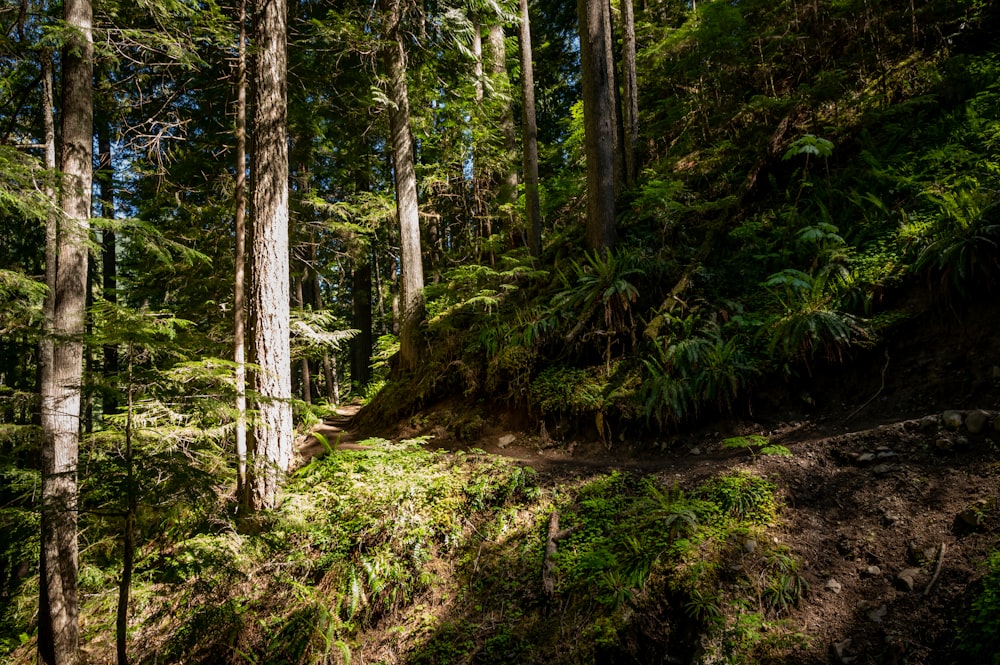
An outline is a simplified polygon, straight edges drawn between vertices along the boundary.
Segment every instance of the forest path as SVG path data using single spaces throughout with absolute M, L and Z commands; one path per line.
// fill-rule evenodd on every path
M 357 443 L 357 433 L 351 429 L 353 420 L 360 410 L 362 405 L 355 403 L 351 403 L 336 407 L 333 415 L 326 418 L 315 426 L 307 433 L 296 440 L 296 446 L 301 460 L 300 465 L 308 464 L 314 457 L 321 457 L 327 453 L 327 448 L 315 434 L 321 435 L 332 448 L 340 450 L 359 450 L 367 448 Z

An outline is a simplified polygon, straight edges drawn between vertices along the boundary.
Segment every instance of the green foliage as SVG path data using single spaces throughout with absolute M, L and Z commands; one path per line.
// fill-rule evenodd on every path
M 772 445 L 766 437 L 759 435 L 748 435 L 729 438 L 723 440 L 722 444 L 724 448 L 746 449 L 754 456 L 754 448 L 758 448 L 758 454 L 766 456 L 770 455 L 788 457 L 792 456 L 792 452 L 787 447 L 776 444 Z
M 774 497 L 774 484 L 748 472 L 739 472 L 733 475 L 721 477 L 709 482 L 701 490 L 698 496 L 719 506 L 723 513 L 741 521 L 758 524 L 768 524 L 776 518 L 777 506 Z
M 648 376 L 644 378 L 641 391 L 644 400 L 646 415 L 653 418 L 661 425 L 676 424 L 695 417 L 707 406 L 723 410 L 731 408 L 740 391 L 746 387 L 757 371 L 735 334 L 735 327 L 721 326 L 714 318 L 702 319 L 697 311 L 682 317 L 667 312 L 658 316 L 657 327 L 650 326 L 646 334 L 655 329 L 655 356 L 644 360 Z
M 960 619 L 958 624 L 957 651 L 958 659 L 952 662 L 977 662 L 986 665 L 997 665 L 1000 661 L 1000 552 L 994 552 L 985 564 L 986 570 L 981 582 L 981 589 L 973 599 L 969 613 Z

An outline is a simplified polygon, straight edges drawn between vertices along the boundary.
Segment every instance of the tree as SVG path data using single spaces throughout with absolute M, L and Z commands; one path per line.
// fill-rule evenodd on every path
M 638 174 L 638 162 L 637 147 L 639 134 L 638 111 L 635 20 L 632 0 L 621 0 L 622 34 L 622 71 L 624 98 L 622 106 L 624 130 L 624 149 L 625 187 L 631 187 L 635 185 Z
M 234 296 L 233 307 L 234 317 L 233 346 L 235 369 L 236 406 L 237 414 L 236 419 L 235 444 L 237 460 L 237 496 L 245 501 L 247 488 L 247 423 L 245 327 L 246 202 L 246 119 L 247 115 L 246 100 L 247 85 L 246 22 L 246 0 L 241 0 L 238 19 L 239 27 L 236 84 L 237 92 L 235 137 L 236 141 L 235 159 L 234 212 Z
M 530 24 L 527 0 L 520 0 L 520 45 L 522 97 L 523 167 L 523 176 L 525 188 L 525 213 L 529 252 L 536 258 L 541 255 L 541 216 L 539 199 L 537 129 Z
M 93 69 L 92 10 L 90 0 L 65 0 L 64 17 L 67 28 L 62 56 L 62 119 L 60 215 L 50 217 L 56 227 L 45 264 L 50 290 L 46 306 L 46 333 L 42 345 L 41 385 L 43 442 L 42 447 L 42 502 L 38 655 L 41 661 L 50 665 L 77 663 L 79 636 L 77 516 L 77 464 L 79 444 L 84 323 L 85 319 L 93 147 Z
M 503 106 L 500 117 L 500 126 L 503 132 L 504 159 L 499 192 L 497 197 L 501 206 L 507 205 L 513 208 L 517 201 L 517 171 L 514 157 L 517 146 L 517 132 L 514 122 L 514 114 L 511 108 L 510 98 L 506 97 L 502 102 Z M 490 24 L 489 35 L 490 73 L 507 83 L 507 49 L 504 43 L 503 25 L 498 22 Z M 506 90 L 508 85 L 504 85 L 501 89 Z
M 417 366 L 419 328 L 424 312 L 423 288 L 424 284 L 414 148 L 410 125 L 409 95 L 406 78 L 406 53 L 403 40 L 401 0 L 384 0 L 385 39 L 384 56 L 389 90 L 390 112 L 390 132 L 401 248 L 401 284 L 400 369 L 407 371 L 415 370 Z
M 578 12 L 582 74 L 587 182 L 587 212 L 586 237 L 588 249 L 597 253 L 604 253 L 612 249 L 615 242 L 615 147 L 617 118 L 615 99 L 613 94 L 611 60 L 608 52 L 610 41 L 607 31 L 610 24 L 608 3 L 604 0 L 578 0 Z
M 252 508 L 274 508 L 281 476 L 290 466 L 293 458 L 290 365 L 288 197 L 286 6 L 282 0 L 254 0 L 253 41 L 256 47 L 252 70 L 252 101 L 251 191 L 249 322 L 251 337 L 251 360 L 259 367 L 252 374 L 252 386 L 259 397 L 252 433 L 253 461 L 248 471 L 249 501 Z

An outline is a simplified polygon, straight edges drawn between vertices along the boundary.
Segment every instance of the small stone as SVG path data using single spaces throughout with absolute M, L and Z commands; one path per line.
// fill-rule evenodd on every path
M 516 440 L 516 436 L 513 434 L 505 434 L 507 435 L 500 436 L 498 440 L 498 446 L 501 448 L 505 448 L 511 444 Z
M 940 423 L 940 417 L 932 415 L 923 417 L 920 421 L 921 428 L 926 429 L 934 429 L 938 427 Z
M 873 467 L 873 473 L 880 475 L 884 475 L 889 473 L 897 468 L 893 465 L 883 463 Z
M 971 434 L 978 434 L 984 431 L 990 419 L 990 413 L 983 410 L 974 410 L 966 417 L 965 424 L 967 431 Z
M 908 420 L 903 422 L 902 426 L 905 431 L 915 431 L 919 429 L 921 425 L 920 421 L 916 420 Z
M 700 455 L 701 451 L 699 447 L 696 446 L 691 448 L 689 452 L 690 452 L 691 455 Z
M 964 448 L 969 445 L 969 441 L 967 437 L 962 436 L 958 436 L 954 441 L 955 447 L 960 448 Z
M 956 521 L 959 525 L 974 529 L 982 527 L 985 521 L 985 515 L 982 510 L 973 507 L 962 511 L 956 516 Z
M 942 413 L 942 422 L 945 428 L 955 430 L 959 429 L 962 425 L 964 421 L 964 416 L 961 411 L 949 410 Z
M 897 457 L 897 453 L 889 451 L 885 451 L 883 452 L 879 452 L 877 456 L 878 459 L 889 459 Z
M 908 568 L 899 572 L 896 577 L 896 583 L 899 588 L 910 593 L 912 591 L 915 585 L 916 576 L 921 572 L 918 568 Z
M 869 578 L 878 577 L 882 575 L 882 571 L 879 567 L 874 565 L 870 565 L 863 569 L 861 573 L 863 578 Z
M 883 514 L 883 521 L 884 525 L 888 527 L 896 524 L 901 521 L 901 517 L 899 515 L 888 513 Z
M 945 453 L 951 452 L 954 446 L 954 442 L 950 438 L 946 437 L 939 437 L 935 442 L 935 449 L 940 452 Z
M 746 553 L 751 554 L 755 552 L 758 547 L 758 545 L 756 541 L 752 539 L 747 539 L 743 544 L 743 548 Z
M 831 645 L 831 650 L 837 661 L 842 665 L 848 665 L 853 662 L 857 658 L 847 655 L 847 651 L 850 646 L 852 641 L 851 638 L 847 638 L 839 642 L 833 642 Z
M 882 623 L 882 622 L 887 614 L 887 606 L 883 604 L 867 613 L 867 617 L 874 623 Z
M 863 453 L 859 455 L 858 460 L 859 463 L 866 463 L 874 461 L 877 456 L 873 453 Z
M 842 584 L 834 578 L 830 578 L 824 585 L 824 589 L 831 592 L 835 594 L 839 594 L 842 589 Z

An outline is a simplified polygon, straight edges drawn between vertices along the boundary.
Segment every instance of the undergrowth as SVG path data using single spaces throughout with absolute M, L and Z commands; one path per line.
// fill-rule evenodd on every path
M 612 658 L 692 657 L 697 644 L 708 645 L 702 662 L 757 662 L 752 659 L 785 652 L 797 638 L 781 621 L 808 591 L 793 557 L 767 533 L 781 513 L 770 482 L 748 472 L 725 475 L 689 489 L 614 471 L 543 488 L 530 468 L 480 452 L 452 453 L 426 450 L 421 439 L 397 442 L 369 438 L 356 450 L 337 450 L 299 470 L 286 486 L 279 509 L 253 518 L 228 516 L 221 501 L 216 512 L 181 510 L 161 518 L 162 532 L 137 553 L 129 638 L 130 657 L 134 663 L 332 663 L 393 661 L 413 663 L 574 663 Z M 117 572 L 113 551 L 116 524 L 89 518 L 81 562 L 82 612 L 90 657 L 110 656 Z M 27 663 L 33 654 L 32 610 L 37 577 L 30 576 L 14 590 L 4 616 L 14 622 L 3 643 L 5 663 Z M 549 516 L 558 512 L 563 532 L 552 560 L 552 592 L 546 593 L 541 579 Z

